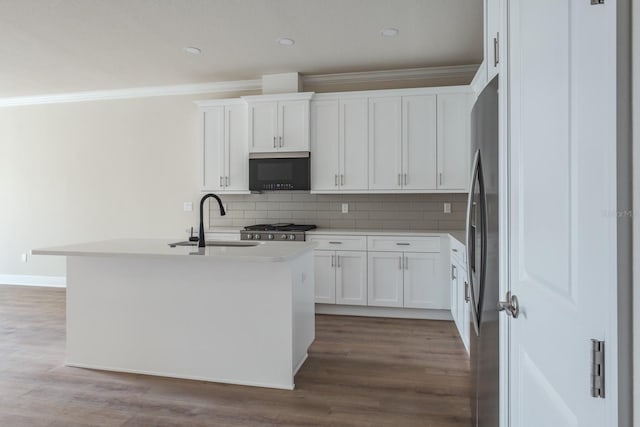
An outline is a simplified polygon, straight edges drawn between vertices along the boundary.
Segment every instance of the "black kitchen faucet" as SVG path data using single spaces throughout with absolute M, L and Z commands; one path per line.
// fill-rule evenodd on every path
M 208 198 L 212 197 L 216 199 L 219 205 L 220 209 L 220 215 L 222 216 L 226 215 L 226 213 L 220 198 L 216 194 L 210 193 L 202 197 L 200 204 L 200 217 L 199 232 L 198 247 L 203 248 L 206 246 L 205 241 L 205 237 L 203 221 L 203 209 L 204 203 Z

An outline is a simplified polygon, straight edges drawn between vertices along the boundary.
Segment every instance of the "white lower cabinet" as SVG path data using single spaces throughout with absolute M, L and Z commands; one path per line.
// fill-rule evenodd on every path
M 315 282 L 315 303 L 321 303 L 355 305 L 367 305 L 367 263 L 366 252 L 348 251 L 315 250 L 314 256 Z
M 449 309 L 449 297 L 446 286 L 442 286 L 441 259 L 440 253 L 383 252 L 370 252 L 368 256 L 369 262 L 369 280 L 368 287 L 369 301 L 368 305 L 373 306 L 437 309 Z
M 458 331 L 468 353 L 469 351 L 470 335 L 471 331 L 470 318 L 470 300 L 466 267 L 463 254 L 464 246 L 451 238 L 450 277 L 451 314 L 457 327 Z
M 402 253 L 394 252 L 369 252 L 368 257 L 368 305 L 372 306 L 393 307 L 402 307 L 404 299 L 403 296 L 403 284 Z

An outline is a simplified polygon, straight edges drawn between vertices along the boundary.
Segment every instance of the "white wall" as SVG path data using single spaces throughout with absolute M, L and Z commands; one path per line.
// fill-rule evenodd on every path
M 85 241 L 123 237 L 147 237 L 170 238 L 183 237 L 186 228 L 197 223 L 198 181 L 198 115 L 193 100 L 240 96 L 238 94 L 178 96 L 0 108 L 0 276 L 13 275 L 62 276 L 66 275 L 64 258 L 45 256 L 32 256 L 26 264 L 21 261 L 21 254 L 35 248 Z M 194 202 L 194 212 L 183 212 L 184 201 Z

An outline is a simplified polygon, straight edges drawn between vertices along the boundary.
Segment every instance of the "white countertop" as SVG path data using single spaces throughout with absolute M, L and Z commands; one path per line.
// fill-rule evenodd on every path
M 230 260 L 260 262 L 274 262 L 287 261 L 295 258 L 301 254 L 314 248 L 316 244 L 312 242 L 297 242 L 293 244 L 289 242 L 256 242 L 256 246 L 243 247 L 225 246 L 209 246 L 201 249 L 196 246 L 184 246 L 170 247 L 169 243 L 177 242 L 181 239 L 119 239 L 103 241 L 91 242 L 55 247 L 36 249 L 32 250 L 33 255 L 87 256 L 106 256 L 110 257 L 123 256 L 129 257 L 146 256 L 190 257 L 194 258 Z M 240 242 L 232 241 L 236 244 Z
M 318 228 L 307 232 L 305 234 L 314 235 L 359 235 L 382 236 L 388 235 L 391 236 L 417 237 L 440 236 L 444 234 L 449 234 L 464 244 L 464 230 L 458 230 L 391 230 L 369 229 L 340 229 Z

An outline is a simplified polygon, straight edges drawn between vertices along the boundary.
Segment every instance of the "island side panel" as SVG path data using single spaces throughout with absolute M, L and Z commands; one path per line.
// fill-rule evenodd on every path
M 292 354 L 292 262 L 245 262 L 195 258 L 149 257 L 94 257 L 68 256 L 67 313 L 67 365 L 100 369 L 289 389 L 293 389 Z
M 298 371 L 308 356 L 308 349 L 315 338 L 315 318 L 313 252 L 309 251 L 297 258 L 294 265 L 292 282 L 293 288 L 293 364 L 292 366 L 294 374 Z

